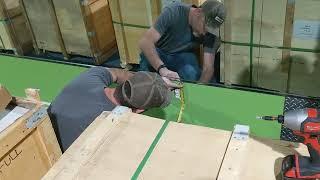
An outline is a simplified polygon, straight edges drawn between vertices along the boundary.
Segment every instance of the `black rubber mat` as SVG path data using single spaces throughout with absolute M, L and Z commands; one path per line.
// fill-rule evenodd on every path
M 307 98 L 295 97 L 288 96 L 285 98 L 284 111 L 285 112 L 292 110 L 300 109 L 305 108 L 320 108 L 320 100 L 318 99 L 309 99 Z M 293 134 L 292 130 L 289 129 L 283 126 L 282 126 L 281 130 L 280 139 L 283 140 L 297 142 L 301 142 L 301 139 Z

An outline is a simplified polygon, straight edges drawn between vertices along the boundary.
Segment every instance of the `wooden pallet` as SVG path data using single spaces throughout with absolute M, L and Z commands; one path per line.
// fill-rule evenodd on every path
M 102 113 L 84 132 L 71 146 L 62 157 L 46 175 L 42 180 L 75 179 L 160 179 L 211 179 L 228 180 L 232 179 L 247 180 L 271 180 L 276 179 L 280 168 L 279 163 L 281 158 L 296 151 L 305 154 L 307 150 L 304 146 L 293 149 L 291 143 L 252 137 L 246 140 L 240 140 L 234 139 L 231 132 L 203 127 L 176 123 L 150 117 L 133 113 L 128 110 L 120 112 L 115 110 L 111 113 L 107 112 Z

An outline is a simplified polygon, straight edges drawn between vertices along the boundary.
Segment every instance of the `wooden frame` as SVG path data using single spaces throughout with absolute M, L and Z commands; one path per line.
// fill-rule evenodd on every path
M 219 165 L 222 161 L 231 133 L 226 131 L 218 130 L 214 130 L 202 127 L 173 123 L 169 123 L 162 120 L 133 113 L 128 110 L 121 113 L 116 113 L 104 112 L 91 124 L 77 140 L 63 155 L 61 159 L 48 173 L 42 180 L 57 179 L 72 179 L 77 178 L 98 179 L 130 179 L 147 152 L 150 145 L 159 134 L 167 123 L 167 126 L 147 163 L 140 174 L 139 179 L 157 179 L 170 176 L 170 179 L 187 179 L 199 177 L 206 178 L 212 177 L 214 179 L 218 173 Z M 208 143 L 208 139 L 219 137 L 214 143 Z M 169 161 L 173 158 L 177 158 L 177 161 Z M 206 149 L 202 147 L 207 143 Z M 193 168 L 195 163 L 198 168 Z M 82 152 L 87 152 L 80 156 Z
M 281 158 L 297 152 L 303 155 L 307 155 L 307 146 L 283 141 L 252 137 L 237 138 L 237 134 L 226 131 L 191 125 L 180 124 L 175 122 L 171 122 L 133 113 L 129 109 L 125 110 L 118 109 L 111 112 L 103 112 L 84 132 L 71 146 L 62 157 L 46 175 L 42 180 L 85 179 L 186 179 L 209 179 L 228 180 L 233 179 L 246 180 L 250 179 L 275 180 L 279 174 L 281 165 Z
M 7 179 L 18 180 L 27 178 L 30 179 L 40 179 L 59 158 L 61 155 L 61 151 L 49 118 L 47 114 L 29 127 L 27 125 L 28 120 L 37 113 L 39 113 L 43 107 L 38 97 L 37 90 L 27 89 L 28 98 L 14 98 L 13 103 L 31 110 L 30 111 L 0 133 L 0 179 Z

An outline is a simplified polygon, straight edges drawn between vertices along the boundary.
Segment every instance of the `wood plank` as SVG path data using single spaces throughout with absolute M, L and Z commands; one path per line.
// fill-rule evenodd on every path
M 306 155 L 308 154 L 306 146 L 300 145 L 296 148 L 292 148 L 296 145 L 287 142 L 276 140 L 269 140 L 255 137 L 251 137 L 247 140 L 239 140 L 232 138 L 230 142 L 223 162 L 219 173 L 218 180 L 246 180 L 250 179 L 269 180 L 275 180 L 279 178 L 279 174 L 281 166 L 282 158 L 288 155 L 292 154 L 296 152 Z
M 87 32 L 82 13 L 79 0 L 70 0 L 66 1 L 62 0 L 53 0 L 54 5 L 57 18 L 60 28 L 62 36 L 66 49 L 69 54 L 78 54 L 86 56 L 92 56 L 89 39 L 88 40 Z
M 109 116 L 104 113 L 98 117 L 63 155 L 62 157 L 54 166 L 43 179 L 74 179 L 75 177 L 78 179 L 130 179 L 138 165 L 143 158 L 154 138 L 160 129 L 164 121 L 132 113 L 127 113 L 118 118 L 111 114 Z
M 47 159 L 47 164 L 51 167 L 56 163 L 61 156 L 62 154 L 60 147 L 58 142 L 53 128 L 50 120 L 48 116 L 47 118 L 40 123 L 37 128 L 37 131 L 39 139 L 38 144 L 40 144 L 43 146 L 39 147 L 44 150 L 43 154 L 45 154 Z
M 108 1 L 103 0 L 98 0 L 91 4 L 88 8 L 90 11 L 90 17 L 86 17 L 92 21 L 91 26 L 91 27 L 87 25 L 87 31 L 92 32 L 94 32 L 94 36 L 89 36 L 89 39 L 95 39 L 91 43 L 91 46 L 94 46 L 93 53 L 95 55 L 96 59 L 96 64 L 101 64 L 117 50 L 115 34 L 112 21 L 111 14 Z M 92 45 L 93 42 L 96 46 Z
M 292 23 L 296 23 L 299 21 L 305 23 L 305 26 L 308 26 L 310 22 L 317 23 L 319 23 L 320 19 L 320 13 L 318 13 L 320 6 L 320 5 L 319 1 L 310 0 L 300 1 L 296 0 L 295 3 L 294 22 Z M 300 48 L 315 49 L 319 49 L 319 32 L 320 34 L 319 29 L 314 29 L 312 33 L 316 35 L 316 37 L 307 39 L 300 38 L 295 35 L 293 36 L 292 41 L 292 46 L 295 47 Z
M 0 147 L 1 145 L 0 152 L 0 157 L 4 156 L 7 152 L 11 149 L 23 139 L 35 129 L 33 128 L 28 129 L 25 124 L 27 119 L 32 116 L 32 114 L 36 112 L 40 107 L 41 106 L 38 106 L 33 109 L 29 111 L 26 115 L 20 118 L 13 124 L 8 127 L 5 131 L 0 134 Z
M 292 37 L 293 31 L 293 24 L 295 8 L 295 0 L 287 0 L 286 8 L 285 21 L 283 39 L 283 47 L 286 47 L 291 48 Z M 289 92 L 290 86 L 290 77 L 288 73 L 290 70 L 291 58 L 290 53 L 291 51 L 287 49 L 284 49 L 282 52 L 282 72 L 287 73 L 288 75 L 287 83 L 287 87 L 286 92 Z
M 27 138 L 20 142 L 11 150 L 7 152 L 9 154 L 2 156 L 2 160 L 0 162 L 1 167 L 0 170 L 0 178 L 3 179 L 17 180 L 26 179 L 39 179 L 44 176 L 50 167 L 50 163 L 49 165 L 46 160 L 42 158 L 46 153 L 42 149 L 38 147 L 37 131 L 33 131 Z
M 42 180 L 55 179 L 93 179 L 97 180 L 102 179 L 130 179 L 133 175 L 163 125 L 166 121 L 150 117 L 129 112 L 119 116 L 101 114 L 69 148 L 62 157 L 46 175 Z M 141 173 L 138 179 L 163 179 L 163 177 L 170 177 L 174 179 L 184 177 L 188 179 L 211 178 L 215 178 L 219 168 L 231 134 L 230 132 L 189 125 L 181 124 L 170 122 L 167 128 L 164 132 Z M 212 139 L 215 139 L 213 143 Z
M 120 2 L 120 11 L 121 9 L 123 23 L 138 25 L 143 26 L 151 26 L 152 24 L 152 19 L 150 19 L 151 14 L 151 10 L 150 1 L 148 0 L 137 0 L 133 1 L 119 0 Z
M 13 50 L 15 54 L 22 55 L 31 51 L 32 49 L 32 39 L 29 31 L 28 31 L 24 17 L 22 14 L 21 14 L 9 20 L 0 22 L 0 31 L 1 41 L 3 44 L 2 49 L 11 50 Z
M 172 122 L 169 124 L 152 154 L 146 165 L 142 171 L 138 179 L 168 179 L 170 176 L 170 179 L 216 179 L 220 165 L 222 162 L 224 154 L 227 148 L 231 133 L 231 132 L 197 126 L 187 125 Z
M 22 10 L 19 4 L 19 0 L 1 0 L 0 13 L 0 18 L 1 20 L 5 20 L 5 19 L 14 17 L 21 14 L 22 12 Z
M 141 51 L 139 47 L 138 48 L 138 43 L 140 39 L 147 30 L 147 29 L 132 27 L 125 26 L 124 29 L 125 34 L 126 38 L 126 41 L 128 49 L 128 56 L 127 63 L 138 64 L 140 63 L 140 55 Z
M 126 64 L 128 60 L 127 61 L 127 56 L 125 40 L 123 34 L 122 36 L 123 32 L 123 27 L 119 24 L 115 24 L 114 22 L 113 26 L 114 26 L 115 33 L 117 44 L 118 49 L 121 63 Z
M 40 119 L 34 123 L 33 127 L 27 128 L 26 124 L 30 117 L 36 113 L 42 105 L 37 101 L 21 98 L 15 98 L 11 103 L 21 107 L 28 108 L 29 112 L 20 118 L 0 133 L 0 140 L 1 144 L 0 153 L 0 179 L 20 180 L 23 179 L 39 179 L 44 175 L 45 175 L 50 168 L 61 155 L 61 151 L 49 118 L 46 114 Z
M 231 44 L 227 43 L 225 43 L 221 46 L 223 46 L 221 49 L 221 60 L 220 64 L 223 64 L 220 71 L 221 73 L 221 77 L 223 78 L 219 79 L 226 84 L 224 85 L 231 85 L 232 83 L 231 78 L 233 70 L 232 72 L 231 50 Z M 232 27 L 231 18 L 227 18 L 226 19 L 222 28 L 222 34 L 221 36 L 223 40 L 227 42 L 231 42 L 232 40 Z M 229 17 L 233 17 L 232 13 L 233 11 L 232 7 L 233 8 L 231 0 L 224 0 L 224 2 L 223 2 L 228 13 L 228 15 Z

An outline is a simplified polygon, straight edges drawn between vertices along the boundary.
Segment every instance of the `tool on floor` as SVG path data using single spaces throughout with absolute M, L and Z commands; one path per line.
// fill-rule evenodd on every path
M 320 178 L 320 109 L 306 108 L 304 109 L 294 110 L 284 113 L 284 115 L 272 116 L 267 116 L 257 117 L 257 119 L 268 120 L 273 121 L 275 120 L 292 130 L 295 135 L 299 137 L 302 141 L 308 148 L 309 153 L 311 157 L 302 156 L 297 154 L 293 155 L 286 156 L 283 160 L 282 165 L 282 175 L 283 179 L 313 179 Z

